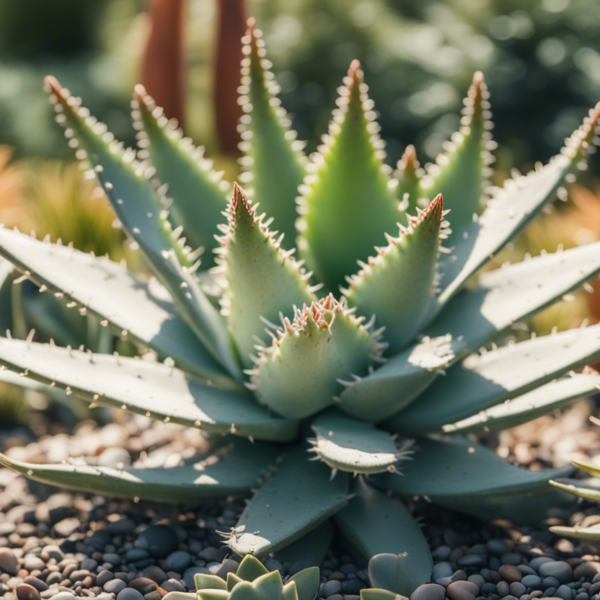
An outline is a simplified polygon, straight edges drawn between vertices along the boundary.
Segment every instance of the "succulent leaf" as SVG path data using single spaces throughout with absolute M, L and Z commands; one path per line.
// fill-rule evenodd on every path
M 485 210 L 479 219 L 461 227 L 454 227 L 448 243 L 454 248 L 451 256 L 440 264 L 440 293 L 438 297 L 436 310 L 432 312 L 432 319 L 476 270 L 488 261 L 524 228 L 560 190 L 565 181 L 573 177 L 572 171 L 585 167 L 588 154 L 592 149 L 600 116 L 600 102 L 584 120 L 582 126 L 574 132 L 559 155 L 555 157 L 544 167 L 539 167 L 527 175 L 507 180 L 502 188 L 492 195 Z
M 397 223 L 404 217 L 382 161 L 384 156 L 383 145 L 377 134 L 378 127 L 374 120 L 372 102 L 368 99 L 362 73 L 358 60 L 351 64 L 345 83 L 345 87 L 341 87 L 337 110 L 319 155 L 314 156 L 315 171 L 309 175 L 301 189 L 302 195 L 299 206 L 302 218 L 298 225 L 300 236 L 298 243 L 300 251 L 319 280 L 324 282 L 333 291 L 344 282 L 344 275 L 354 272 L 357 260 L 366 260 L 372 253 L 373 247 L 385 243 L 384 234 L 394 231 Z
M 389 244 L 383 248 L 378 248 L 378 253 L 364 264 L 358 274 L 349 279 L 349 286 L 345 294 L 351 306 L 356 306 L 359 313 L 367 317 L 376 316 L 377 324 L 385 327 L 385 338 L 391 354 L 398 352 L 419 332 L 430 309 L 436 290 L 435 279 L 440 240 L 442 235 L 443 203 L 442 195 L 438 195 L 417 217 L 409 217 L 409 227 L 401 229 L 399 238 L 388 237 Z
M 160 420 L 222 433 L 229 433 L 269 441 L 289 441 L 295 439 L 298 423 L 274 416 L 245 394 L 207 384 L 186 374 L 172 366 L 149 361 L 102 354 L 96 354 L 27 341 L 0 338 L 0 364 L 12 370 L 47 384 L 53 384 L 91 402 L 118 408 Z
M 293 321 L 284 320 L 284 328 L 277 330 L 272 345 L 260 354 L 252 378 L 252 386 L 259 401 L 281 415 L 291 418 L 302 418 L 316 413 L 328 407 L 342 391 L 347 380 L 366 374 L 373 361 L 379 357 L 383 346 L 376 339 L 347 308 L 345 301 L 339 302 L 331 295 L 296 311 Z
M 291 122 L 276 95 L 280 90 L 269 70 L 271 65 L 267 59 L 261 32 L 254 27 L 254 19 L 249 19 L 247 35 L 243 38 L 245 57 L 242 62 L 241 101 L 245 115 L 241 117 L 242 141 L 239 147 L 245 154 L 240 163 L 247 171 L 240 177 L 243 183 L 251 182 L 253 189 L 252 195 L 270 217 L 274 217 L 274 228 L 285 234 L 283 247 L 293 248 L 296 233 L 295 224 L 298 217 L 295 201 L 299 194 L 298 190 L 306 174 L 306 158 L 302 151 L 304 143 L 296 139 L 296 132 L 290 129 Z
M 557 481 L 550 481 L 551 485 L 557 489 L 575 496 L 595 501 L 600 501 L 600 483 L 597 478 L 593 477 L 594 478 L 580 479 L 564 479 Z
M 230 192 L 230 185 L 221 179 L 222 174 L 212 170 L 212 162 L 204 157 L 204 149 L 195 147 L 190 139 L 183 137 L 183 132 L 164 116 L 163 111 L 148 94 L 142 85 L 135 86 L 132 108 L 134 126 L 138 131 L 138 158 L 149 159 L 156 170 L 155 177 L 159 182 L 168 186 L 167 192 L 172 201 L 169 207 L 169 218 L 176 227 L 182 226 L 189 245 L 195 248 L 204 246 L 203 261 L 205 268 L 211 266 L 214 257 L 212 250 L 218 246 L 214 238 L 215 229 L 221 221 L 221 214 L 226 206 L 226 200 Z
M 88 493 L 162 502 L 196 504 L 204 499 L 246 493 L 260 482 L 276 459 L 278 454 L 276 447 L 265 444 L 257 444 L 251 448 L 246 440 L 241 440 L 222 448 L 212 455 L 204 457 L 184 466 L 169 468 L 118 468 L 76 464 L 35 464 L 19 461 L 0 454 L 0 464 L 26 475 L 31 479 L 47 484 Z
M 474 415 L 450 424 L 444 425 L 443 429 L 445 433 L 454 434 L 479 433 L 509 429 L 550 413 L 575 401 L 593 395 L 600 384 L 600 375 L 586 373 L 569 376 L 547 384 L 511 400 L 484 410 Z
M 452 300 L 439 318 L 426 329 L 426 334 L 433 336 L 450 333 L 455 339 L 462 338 L 463 351 L 458 353 L 459 358 L 477 349 L 517 322 L 525 319 L 550 305 L 558 299 L 581 286 L 585 281 L 594 277 L 600 272 L 600 242 L 541 256 L 480 275 L 478 289 L 464 290 Z
M 172 358 L 181 368 L 225 386 L 238 387 L 223 371 L 174 309 L 166 291 L 159 295 L 159 285 L 149 285 L 122 265 L 111 261 L 107 258 L 96 258 L 70 247 L 40 241 L 18 232 L 0 228 L 0 253 L 42 289 L 73 304 L 72 308 L 82 314 L 91 313 L 106 321 L 117 333 L 145 347 L 153 349 L 161 359 Z M 48 314 L 46 309 L 41 315 Z
M 363 556 L 370 560 L 369 569 L 371 584 L 376 587 L 409 597 L 418 586 L 430 580 L 433 564 L 429 546 L 418 525 L 400 500 L 393 498 L 370 486 L 364 481 L 359 481 L 354 488 L 356 494 L 347 506 L 335 515 L 335 521 L 355 549 Z
M 314 600 L 319 590 L 320 582 L 320 569 L 314 565 L 292 575 L 287 581 L 286 585 L 292 582 L 295 583 L 298 596 L 298 600 Z
M 472 222 L 473 215 L 481 212 L 484 188 L 488 182 L 488 167 L 493 158 L 490 151 L 494 146 L 491 140 L 491 127 L 487 87 L 481 72 L 474 73 L 472 84 L 465 99 L 461 127 L 446 144 L 446 153 L 438 155 L 436 165 L 426 165 L 427 175 L 421 180 L 419 197 L 432 199 L 438 192 L 443 194 L 446 206 L 451 212 L 449 217 L 453 227 Z
M 273 571 L 259 577 L 253 581 L 243 581 L 234 587 L 230 595 L 230 600 L 299 600 L 295 588 L 295 584 L 288 586 L 287 591 L 284 587 L 279 571 Z
M 556 526 L 550 527 L 550 532 L 560 536 L 568 537 L 587 541 L 596 542 L 600 541 L 600 524 L 596 524 L 588 527 L 580 527 Z
M 331 481 L 331 471 L 325 465 L 307 460 L 306 447 L 297 446 L 288 450 L 276 473 L 255 495 L 250 501 L 243 512 L 227 543 L 232 550 L 242 555 L 251 554 L 260 557 L 275 551 L 296 540 L 317 526 L 348 503 L 349 477 L 347 473 L 340 473 Z M 319 490 L 318 494 L 313 493 L 315 489 Z
M 79 150 L 81 160 L 89 160 L 121 223 L 139 247 L 151 266 L 156 276 L 169 291 L 178 310 L 216 360 L 235 376 L 240 376 L 240 369 L 233 355 L 226 329 L 219 314 L 209 301 L 188 269 L 191 264 L 189 253 L 178 243 L 165 216 L 165 208 L 159 196 L 146 176 L 144 167 L 134 162 L 134 151 L 123 151 L 116 142 L 107 143 L 104 125 L 96 122 L 85 109 L 79 107 L 80 101 L 74 97 L 53 78 L 47 78 L 46 82 L 51 92 L 51 99 L 58 111 L 59 122 L 67 128 L 65 133 Z
M 516 344 L 512 344 L 478 355 L 471 355 L 460 364 L 452 367 L 444 378 L 439 378 L 414 402 L 404 410 L 385 422 L 385 427 L 391 430 L 415 434 L 431 433 L 443 430 L 444 426 L 465 418 L 536 388 L 574 369 L 600 358 L 600 324 L 584 329 L 573 329 L 547 336 L 533 338 Z
M 226 585 L 227 591 L 231 592 L 234 586 L 240 583 L 244 580 L 232 572 L 228 572 L 227 575 Z
M 219 589 L 206 589 L 202 590 L 199 590 L 195 595 L 198 600 L 229 600 L 230 594 L 227 590 Z
M 395 191 L 401 207 L 407 213 L 414 214 L 418 208 L 420 208 L 418 201 L 420 197 L 419 193 L 422 170 L 417 159 L 415 147 L 409 144 L 406 148 L 394 172 L 394 178 L 398 183 Z
M 414 460 L 407 462 L 401 478 L 393 474 L 377 475 L 372 481 L 379 487 L 402 495 L 415 496 L 426 496 L 435 502 L 453 501 L 465 498 L 473 500 L 503 494 L 521 495 L 550 489 L 549 480 L 567 476 L 574 470 L 570 467 L 538 471 L 534 471 L 518 468 L 504 461 L 493 452 L 475 442 L 458 437 L 437 439 L 421 438 L 415 451 Z
M 331 468 L 355 473 L 370 474 L 388 471 L 395 471 L 395 464 L 401 458 L 401 454 L 388 434 L 375 428 L 371 424 L 351 418 L 335 410 L 329 410 L 316 417 L 312 425 L 317 438 L 312 440 L 313 446 L 312 451 Z
M 271 323 L 279 321 L 280 315 L 292 317 L 295 306 L 310 305 L 315 298 L 305 281 L 306 277 L 298 264 L 289 253 L 281 249 L 274 232 L 270 232 L 264 221 L 264 214 L 257 214 L 256 209 L 238 186 L 234 185 L 233 197 L 228 210 L 229 218 L 222 241 L 224 251 L 221 256 L 222 267 L 220 275 L 226 280 L 222 304 L 230 332 L 240 353 L 240 359 L 245 369 L 253 365 L 251 357 L 258 340 L 265 338 L 265 320 Z
M 326 556 L 331 544 L 334 533 L 334 528 L 331 520 L 325 522 L 302 537 L 281 549 L 275 553 L 275 558 L 286 568 L 288 572 L 293 574 L 316 565 L 321 565 Z
M 398 600 L 398 595 L 394 593 L 387 590 L 382 589 L 370 588 L 366 588 L 360 591 L 360 600 Z
M 252 555 L 246 555 L 242 560 L 236 572 L 236 575 L 243 580 L 252 582 L 259 577 L 268 573 L 269 571 L 262 562 Z
M 449 336 L 441 336 L 433 338 L 426 337 L 391 358 L 382 366 L 362 379 L 358 379 L 346 387 L 340 397 L 339 408 L 353 417 L 370 422 L 379 422 L 391 416 L 406 406 L 416 398 L 434 381 L 438 374 L 455 361 L 456 352 L 462 348 L 462 343 Z
M 199 573 L 194 576 L 194 584 L 197 592 L 206 589 L 227 590 L 227 586 L 226 582 L 222 578 L 215 575 L 210 574 L 206 573 Z

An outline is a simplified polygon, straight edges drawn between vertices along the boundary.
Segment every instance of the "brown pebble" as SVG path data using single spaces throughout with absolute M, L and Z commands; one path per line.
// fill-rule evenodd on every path
M 586 579 L 592 579 L 598 573 L 600 573 L 600 562 L 591 561 L 593 562 L 583 562 L 575 568 L 573 573 L 575 581 L 578 581 L 582 576 Z
M 24 579 L 24 583 L 31 585 L 39 591 L 44 591 L 49 589 L 49 585 L 35 576 L 29 576 Z
M 0 570 L 5 572 L 11 575 L 16 575 L 18 571 L 18 560 L 14 553 L 11 549 L 7 548 L 0 548 Z
M 502 565 L 498 570 L 499 575 L 501 576 L 503 580 L 509 582 L 507 583 L 519 582 L 522 580 L 523 576 L 522 572 L 516 567 L 511 565 Z
M 82 582 L 84 587 L 87 588 L 88 588 L 92 587 L 94 583 L 94 578 L 91 576 L 93 575 L 89 575 L 85 577 Z
M 141 577 L 133 580 L 128 584 L 129 587 L 141 592 L 144 595 L 156 590 L 158 586 L 156 582 L 146 577 Z
M 447 596 L 452 600 L 472 600 L 479 595 L 479 588 L 475 583 L 467 581 L 454 581 L 447 588 Z
M 72 581 L 76 582 L 81 581 L 90 575 L 89 571 L 84 569 L 85 570 L 75 570 L 71 572 L 70 576 L 69 576 Z
M 36 588 L 26 583 L 23 583 L 17 586 L 16 591 L 18 600 L 41 600 L 40 594 Z

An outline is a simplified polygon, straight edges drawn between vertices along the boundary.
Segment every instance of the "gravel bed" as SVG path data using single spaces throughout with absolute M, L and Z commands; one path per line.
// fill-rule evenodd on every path
M 195 573 L 213 573 L 224 577 L 241 559 L 223 547 L 218 532 L 234 526 L 244 505 L 242 498 L 206 502 L 193 509 L 65 492 L 27 481 L 9 470 L 0 468 L 0 596 L 4 600 L 98 598 L 102 600 L 160 600 L 169 591 L 192 591 Z M 432 582 L 417 588 L 410 600 L 450 600 L 560 598 L 564 600 L 600 600 L 600 550 L 592 544 L 572 542 L 549 533 L 548 525 L 600 522 L 600 507 L 584 502 L 554 512 L 540 525 L 519 528 L 507 522 L 484 523 L 418 501 L 414 514 L 421 519 L 435 559 Z M 115 422 L 100 428 L 94 421 L 83 422 L 71 436 L 39 415 L 32 429 L 17 428 L 0 432 L 0 448 L 15 458 L 36 462 L 84 461 L 104 465 L 173 466 L 208 447 L 200 432 L 152 422 L 144 418 L 115 414 Z M 592 405 L 581 402 L 559 420 L 548 417 L 503 434 L 495 441 L 508 460 L 536 468 L 565 463 L 570 455 L 583 452 L 582 443 L 595 454 L 600 450 L 600 429 L 585 425 Z M 366 564 L 357 564 L 337 542 L 323 564 L 319 598 L 357 600 L 361 589 L 369 586 Z M 268 567 L 288 575 L 275 558 L 265 560 Z

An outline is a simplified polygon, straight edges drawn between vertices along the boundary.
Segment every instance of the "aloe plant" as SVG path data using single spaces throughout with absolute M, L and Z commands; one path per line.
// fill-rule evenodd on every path
M 593 145 L 600 112 L 599 104 L 549 164 L 507 181 L 501 189 L 485 190 L 492 158 L 488 94 L 482 74 L 476 74 L 467 97 L 461 127 L 435 165 L 421 171 L 411 146 L 393 174 L 388 167 L 359 63 L 352 62 L 329 130 L 318 153 L 306 157 L 279 102 L 260 34 L 250 20 L 245 42 L 241 84 L 243 189 L 222 181 L 202 152 L 169 122 L 142 87 L 135 88 L 133 114 L 140 150 L 125 149 L 53 77 L 46 86 L 71 146 L 105 191 L 124 230 L 139 247 L 155 277 L 145 280 L 116 263 L 0 228 L 0 253 L 43 292 L 55 295 L 75 311 L 96 315 L 102 324 L 138 346 L 152 361 L 77 350 L 26 340 L 0 338 L 0 364 L 9 370 L 99 404 L 224 435 L 213 456 L 170 469 L 109 468 L 55 464 L 35 465 L 0 456 L 1 462 L 33 479 L 78 490 L 166 502 L 199 502 L 204 498 L 256 491 L 225 541 L 234 552 L 259 558 L 274 552 L 287 564 L 319 560 L 331 539 L 331 519 L 354 551 L 369 559 L 373 586 L 406 596 L 431 576 L 432 561 L 428 544 L 400 497 L 424 496 L 441 505 L 486 518 L 528 519 L 552 500 L 550 480 L 571 474 L 572 467 L 534 472 L 512 466 L 466 436 L 520 424 L 591 393 L 600 380 L 597 374 L 570 372 L 600 357 L 600 325 L 486 349 L 496 339 L 506 339 L 512 327 L 600 273 L 600 245 L 592 244 L 479 274 L 479 270 L 534 218 L 585 164 Z

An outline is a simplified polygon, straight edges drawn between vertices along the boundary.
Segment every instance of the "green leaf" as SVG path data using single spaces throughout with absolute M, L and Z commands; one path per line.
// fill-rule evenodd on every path
M 484 212 L 478 220 L 463 226 L 455 227 L 447 245 L 455 247 L 452 253 L 440 266 L 441 278 L 437 307 L 432 313 L 431 319 L 437 314 L 473 273 L 488 261 L 524 228 L 543 208 L 553 197 L 573 171 L 584 167 L 594 138 L 600 113 L 600 103 L 584 121 L 582 126 L 568 140 L 561 154 L 552 159 L 545 167 L 536 169 L 527 175 L 507 180 L 503 188 L 494 193 Z
M 372 481 L 379 487 L 402 495 L 415 496 L 426 496 L 436 503 L 474 497 L 482 498 L 499 494 L 509 494 L 520 495 L 549 489 L 549 480 L 564 476 L 573 471 L 570 467 L 540 471 L 531 471 L 511 465 L 481 445 L 461 437 L 438 439 L 419 438 L 413 461 L 408 461 L 403 471 L 403 476 L 388 474 L 377 476 Z
M 227 578 L 226 583 L 227 591 L 231 592 L 231 591 L 235 586 L 243 581 L 240 577 L 235 574 L 231 572 L 227 572 Z
M 454 362 L 456 351 L 462 347 L 460 342 L 452 340 L 451 336 L 441 336 L 434 338 L 427 337 L 388 360 L 385 364 L 364 378 L 356 380 L 346 387 L 340 398 L 339 408 L 353 417 L 370 422 L 379 422 L 391 416 L 406 406 L 423 392 L 435 379 L 440 372 Z
M 228 227 L 223 227 L 224 235 L 221 239 L 223 246 L 221 273 L 226 282 L 222 304 L 230 332 L 240 353 L 240 359 L 245 369 L 253 365 L 251 357 L 257 342 L 265 337 L 265 322 L 278 322 L 281 315 L 293 317 L 294 307 L 309 304 L 316 299 L 305 281 L 306 276 L 289 252 L 283 251 L 274 235 L 264 223 L 264 213 L 258 216 L 256 209 L 236 184 L 228 211 L 229 215 Z
M 0 332 L 4 333 L 8 330 L 13 330 L 13 313 L 12 298 L 13 282 L 17 276 L 14 275 L 15 270 L 14 265 L 10 262 L 6 260 L 0 259 Z
M 420 174 L 421 170 L 416 155 L 415 147 L 408 144 L 400 160 L 397 164 L 397 168 L 394 172 L 394 178 L 398 183 L 395 191 L 398 199 L 401 203 L 400 205 L 405 212 L 413 214 L 419 208 L 423 208 L 418 201 L 420 197 L 419 194 Z
M 230 596 L 229 592 L 225 590 L 218 590 L 211 589 L 207 590 L 200 590 L 196 595 L 197 600 L 229 600 Z
M 600 478 L 600 467 L 596 466 L 595 464 L 583 461 L 576 460 L 572 460 L 572 464 L 576 467 L 593 476 L 593 477 Z
M 298 596 L 298 600 L 314 600 L 319 590 L 320 582 L 320 571 L 318 567 L 312 566 L 294 574 L 286 583 L 293 582 L 295 583 Z
M 398 595 L 394 593 L 387 590 L 379 589 L 368 588 L 360 590 L 360 600 L 399 600 Z
M 240 387 L 227 377 L 187 325 L 175 311 L 168 295 L 156 282 L 150 284 L 127 269 L 125 265 L 113 262 L 106 258 L 98 258 L 69 247 L 39 241 L 18 232 L 0 228 L 0 254 L 9 260 L 35 284 L 69 303 L 72 308 L 83 314 L 91 313 L 106 321 L 118 334 L 155 351 L 161 359 L 172 358 L 180 368 L 223 385 Z
M 330 547 L 334 532 L 334 528 L 331 520 L 325 522 L 302 537 L 281 549 L 275 553 L 275 558 L 286 568 L 287 572 L 293 574 L 315 565 L 321 565 Z
M 348 309 L 345 301 L 339 302 L 330 295 L 308 307 L 297 310 L 293 321 L 284 320 L 284 329 L 277 329 L 272 345 L 260 354 L 255 369 L 252 373 L 251 386 L 260 402 L 266 405 L 278 414 L 294 419 L 309 416 L 323 410 L 333 403 L 352 377 L 359 377 L 367 372 L 373 361 L 379 357 L 383 347 Z
M 600 374 L 573 374 L 573 375 L 544 385 L 530 392 L 461 420 L 443 427 L 444 433 L 477 433 L 499 431 L 514 427 L 550 413 L 575 401 L 595 394 L 597 387 L 600 383 Z
M 430 580 L 433 566 L 433 562 L 427 541 L 409 512 L 401 502 L 371 487 L 364 481 L 359 481 L 355 487 L 356 494 L 347 506 L 336 514 L 335 521 L 355 549 L 369 561 L 369 572 L 371 584 L 376 587 L 409 597 L 417 587 Z
M 196 593 L 176 592 L 168 592 L 163 598 L 166 600 L 197 600 L 197 596 Z
M 0 338 L 0 364 L 43 383 L 53 384 L 91 402 L 118 408 L 160 420 L 222 433 L 234 433 L 241 436 L 271 441 L 292 441 L 297 435 L 297 423 L 276 417 L 255 402 L 249 395 L 207 384 L 184 373 L 178 369 L 161 363 L 109 355 L 88 353 L 25 341 Z
M 450 221 L 454 227 L 472 222 L 473 215 L 481 212 L 484 189 L 488 184 L 489 164 L 494 161 L 490 151 L 493 147 L 491 140 L 491 128 L 487 87 L 481 72 L 476 72 L 466 98 L 460 128 L 446 144 L 446 151 L 438 156 L 436 164 L 426 166 L 427 176 L 421 180 L 419 195 L 431 199 L 438 193 L 443 194 L 446 208 L 450 210 Z
M 252 582 L 244 581 L 235 586 L 230 595 L 231 600 L 298 600 L 295 593 L 291 595 L 284 593 L 289 590 L 295 592 L 295 583 L 285 591 L 279 571 L 273 571 L 259 577 Z
M 372 254 L 373 246 L 385 244 L 384 234 L 396 230 L 396 223 L 403 218 L 388 173 L 382 162 L 384 154 L 363 78 L 358 61 L 351 63 L 345 87 L 340 87 L 339 109 L 334 114 L 329 133 L 314 162 L 315 168 L 301 188 L 302 196 L 298 209 L 303 218 L 298 225 L 300 236 L 298 243 L 301 254 L 306 257 L 309 268 L 313 270 L 318 280 L 324 282 L 333 291 L 344 282 L 344 276 L 355 271 L 357 260 L 366 260 Z
M 196 591 L 207 589 L 209 590 L 213 589 L 220 590 L 227 590 L 227 586 L 226 582 L 222 578 L 215 575 L 199 573 L 194 576 L 194 582 Z
M 146 176 L 146 170 L 134 160 L 134 151 L 123 151 L 117 142 L 108 143 L 104 125 L 89 116 L 89 111 L 79 107 L 80 100 L 72 97 L 54 78 L 47 78 L 46 82 L 52 93 L 51 99 L 59 113 L 58 120 L 67 128 L 65 133 L 74 147 L 78 147 L 79 158 L 90 162 L 121 223 L 136 243 L 157 277 L 170 293 L 177 309 L 216 360 L 235 376 L 241 377 L 239 366 L 234 357 L 225 325 L 218 312 L 206 297 L 197 280 L 189 273 L 190 255 L 179 244 L 166 219 L 164 206 L 159 196 Z
M 204 269 L 212 265 L 214 256 L 212 250 L 218 246 L 214 238 L 215 231 L 222 218 L 221 213 L 226 207 L 226 201 L 231 192 L 229 183 L 221 180 L 222 173 L 212 170 L 212 162 L 204 157 L 204 149 L 195 147 L 189 138 L 184 138 L 181 129 L 177 129 L 164 115 L 162 110 L 147 93 L 143 86 L 137 85 L 134 90 L 133 111 L 134 126 L 138 131 L 139 159 L 148 158 L 156 170 L 155 175 L 162 184 L 168 185 L 168 195 L 174 201 L 169 205 L 170 219 L 174 225 L 183 227 L 189 245 L 193 247 L 204 247 L 203 259 Z
M 435 293 L 436 268 L 442 232 L 443 200 L 439 194 L 423 212 L 419 210 L 418 217 L 409 217 L 409 228 L 400 228 L 400 236 L 396 238 L 388 237 L 389 244 L 384 248 L 379 248 L 376 256 L 370 258 L 358 273 L 349 279 L 349 286 L 345 293 L 350 305 L 358 307 L 358 313 L 368 317 L 375 315 L 379 326 L 385 326 L 385 338 L 392 354 L 401 350 L 419 332 L 430 309 Z
M 365 474 L 381 473 L 387 471 L 395 471 L 395 465 L 401 456 L 389 434 L 374 428 L 371 424 L 348 417 L 334 410 L 329 410 L 317 416 L 313 422 L 312 427 L 316 435 L 316 439 L 312 440 L 313 445 L 312 449 L 320 459 L 333 469 Z
M 197 504 L 204 499 L 244 494 L 257 485 L 277 458 L 278 452 L 276 447 L 264 444 L 256 444 L 251 447 L 249 442 L 240 440 L 209 455 L 184 466 L 169 468 L 120 468 L 67 464 L 48 464 L 44 465 L 22 462 L 0 454 L 0 463 L 36 481 L 88 493 L 162 502 Z
M 240 563 L 236 575 L 240 578 L 246 581 L 253 581 L 261 576 L 269 573 L 269 570 L 264 565 L 264 564 L 255 557 L 251 555 L 246 555 Z
M 437 379 L 415 402 L 386 422 L 385 427 L 395 431 L 421 434 L 441 431 L 443 426 L 476 414 L 483 410 L 536 388 L 568 372 L 600 358 L 600 324 L 583 329 L 573 329 L 505 346 L 480 355 L 472 355 L 448 371 L 446 377 Z
M 517 322 L 529 317 L 552 304 L 566 294 L 580 287 L 585 281 L 594 277 L 600 272 L 600 242 L 537 257 L 483 274 L 479 280 L 479 287 L 473 290 L 464 290 L 451 301 L 437 320 L 424 333 L 431 336 L 451 334 L 455 340 L 461 337 L 463 348 L 457 355 L 457 359 L 477 349 Z
M 283 461 L 274 476 L 258 491 L 245 508 L 227 543 L 232 550 L 242 555 L 251 554 L 260 557 L 276 551 L 298 539 L 316 527 L 348 503 L 349 477 L 347 473 L 340 473 L 330 482 L 330 470 L 324 464 L 309 462 L 305 446 L 298 446 L 288 450 Z
M 242 81 L 240 102 L 245 113 L 241 118 L 242 140 L 240 148 L 245 153 L 240 162 L 246 171 L 239 179 L 245 183 L 250 182 L 253 187 L 252 195 L 266 213 L 274 219 L 274 229 L 285 234 L 284 247 L 292 249 L 296 235 L 295 223 L 298 217 L 296 209 L 296 199 L 299 194 L 298 189 L 305 177 L 307 160 L 302 152 L 305 143 L 296 140 L 296 132 L 290 128 L 291 122 L 276 95 L 280 90 L 269 70 L 271 65 L 267 59 L 261 32 L 254 28 L 254 19 L 248 21 L 249 28 L 243 40 L 245 57 L 242 62 Z

